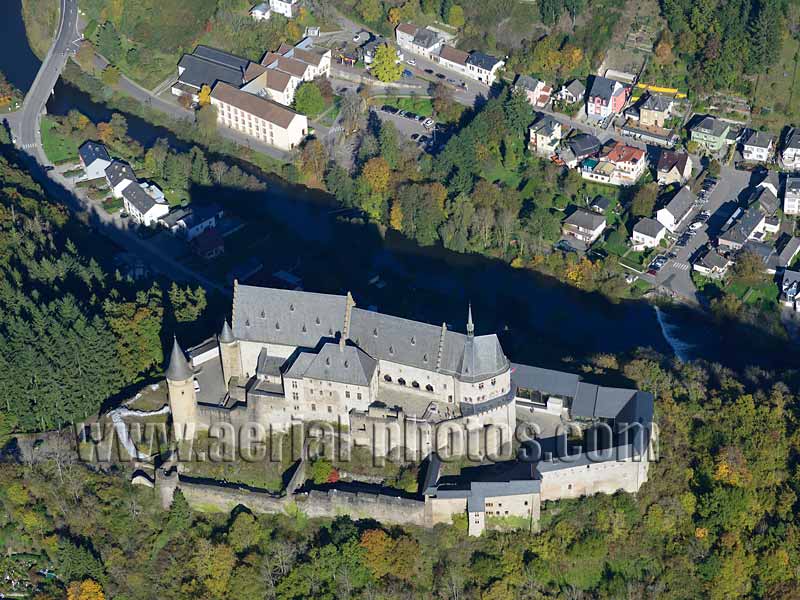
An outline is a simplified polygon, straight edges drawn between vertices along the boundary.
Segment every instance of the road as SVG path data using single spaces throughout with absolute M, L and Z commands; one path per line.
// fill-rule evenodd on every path
M 117 216 L 113 216 L 92 202 L 55 170 L 45 170 L 49 165 L 41 145 L 40 122 L 47 101 L 70 55 L 74 53 L 81 38 L 78 33 L 78 15 L 77 0 L 61 0 L 61 17 L 56 37 L 26 97 L 21 110 L 7 116 L 8 121 L 16 140 L 16 144 L 28 157 L 32 171 L 44 188 L 49 197 L 59 201 L 75 212 L 87 215 L 93 229 L 102 232 L 124 249 L 135 254 L 151 266 L 154 271 L 160 272 L 173 279 L 196 281 L 209 288 L 227 294 L 228 290 L 203 275 L 188 268 L 153 247 L 127 227 Z
M 32 85 L 27 94 L 21 110 L 8 121 L 16 140 L 17 146 L 41 163 L 46 165 L 40 138 L 40 120 L 48 99 L 71 53 L 77 50 L 76 42 L 81 38 L 78 32 L 78 0 L 60 0 L 60 21 L 55 40 L 47 54 Z

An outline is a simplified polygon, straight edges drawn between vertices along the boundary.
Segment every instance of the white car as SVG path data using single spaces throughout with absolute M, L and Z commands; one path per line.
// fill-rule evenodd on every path
M 406 61 L 408 65 L 412 66 L 416 66 L 416 62 L 415 59 L 411 58 Z
M 703 226 L 702 222 L 697 221 L 695 222 L 694 222 L 689 225 L 689 229 L 692 231 L 695 231 L 699 229 Z

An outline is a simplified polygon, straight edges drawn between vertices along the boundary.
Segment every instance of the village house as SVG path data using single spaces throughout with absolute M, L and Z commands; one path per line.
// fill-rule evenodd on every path
M 112 161 L 104 145 L 91 141 L 87 141 L 79 147 L 78 152 L 81 164 L 86 174 L 85 179 L 90 180 L 99 179 L 105 177 L 105 171 Z
M 718 238 L 718 246 L 735 251 L 742 249 L 748 241 L 763 242 L 767 233 L 777 233 L 780 226 L 780 220 L 776 213 L 779 207 L 779 203 L 773 185 L 762 183 L 754 189 L 750 195 L 747 208 L 742 212 L 741 208 L 733 216 L 724 232 Z
M 169 204 L 165 201 L 163 193 L 155 186 L 151 184 L 134 182 L 123 189 L 121 193 L 125 212 L 127 212 L 132 220 L 138 224 L 148 227 L 155 224 L 169 212 Z
M 683 185 L 688 181 L 692 174 L 692 162 L 691 158 L 687 153 L 668 150 L 662 150 L 659 155 L 656 170 L 657 183 L 662 186 L 676 184 Z
M 758 162 L 765 163 L 771 160 L 775 150 L 774 141 L 774 136 L 764 132 L 752 130 L 742 145 L 742 155 L 744 160 L 748 162 Z
M 800 271 L 787 269 L 783 271 L 781 279 L 781 286 L 780 301 L 786 306 L 800 313 Z
M 262 2 L 252 7 L 250 11 L 250 16 L 255 20 L 260 21 L 269 19 L 273 13 L 281 15 L 289 19 L 295 18 L 298 14 L 299 10 L 300 0 L 270 0 L 267 2 Z
M 481 52 L 473 51 L 467 60 L 467 75 L 471 78 L 490 86 L 495 83 L 498 71 L 505 65 L 505 62 L 490 55 Z
M 203 231 L 203 232 L 191 240 L 190 247 L 195 254 L 206 261 L 210 261 L 224 254 L 224 240 L 217 230 L 213 227 Z
M 514 85 L 516 91 L 520 93 L 524 94 L 529 103 L 535 108 L 542 108 L 546 106 L 550 103 L 552 92 L 552 87 L 544 82 L 535 78 L 525 75 L 519 75 Z
M 207 204 L 200 204 L 194 203 L 186 207 L 176 208 L 159 221 L 173 234 L 183 236 L 187 241 L 191 241 L 207 230 L 216 227 L 223 214 L 222 208 L 215 203 Z
M 192 54 L 185 54 L 178 64 L 178 77 L 171 89 L 174 96 L 190 96 L 194 102 L 198 102 L 200 89 L 205 85 L 212 87 L 218 82 L 224 82 L 237 87 L 241 86 L 243 79 L 243 75 L 250 61 L 244 58 L 207 46 L 198 45 Z
M 688 187 L 684 186 L 678 192 L 670 201 L 667 205 L 657 211 L 656 218 L 666 229 L 673 233 L 676 232 L 681 225 L 688 216 L 695 204 L 697 197 L 692 193 Z
M 736 132 L 732 128 L 730 124 L 717 118 L 710 116 L 706 116 L 699 119 L 690 129 L 690 139 L 702 149 L 713 154 L 719 152 L 736 141 Z
M 633 250 L 638 252 L 650 248 L 654 248 L 658 246 L 664 238 L 666 233 L 666 228 L 658 221 L 649 217 L 644 217 L 637 222 L 634 226 L 631 238 Z
M 245 85 L 241 86 L 242 91 L 262 97 L 268 98 L 285 106 L 289 106 L 293 103 L 296 92 L 303 80 L 278 69 L 271 69 L 251 62 L 246 71 L 244 77 Z
M 583 100 L 585 95 L 585 87 L 579 80 L 574 79 L 560 89 L 556 95 L 556 99 L 567 104 L 574 104 Z
M 800 176 L 788 176 L 785 181 L 784 190 L 783 212 L 787 215 L 800 215 Z
M 665 122 L 671 115 L 674 101 L 672 97 L 661 94 L 654 93 L 650 93 L 641 105 L 639 109 L 639 121 L 641 125 L 648 127 L 654 127 L 665 128 Z
M 469 57 L 469 53 L 460 50 L 448 45 L 444 45 L 441 50 L 438 59 L 439 64 L 443 67 L 450 70 L 455 71 L 467 77 L 468 75 L 467 61 Z
M 211 104 L 217 108 L 217 120 L 219 124 L 245 134 L 259 141 L 276 147 L 289 152 L 298 147 L 306 137 L 308 130 L 308 122 L 306 117 L 274 101 L 251 94 L 220 81 L 214 87 L 211 94 Z
M 397 26 L 396 31 L 396 43 L 400 48 L 434 61 L 436 60 L 445 42 L 444 37 L 437 32 L 425 27 L 419 27 L 410 23 L 404 23 Z
M 539 155 L 549 157 L 554 155 L 561 141 L 563 133 L 563 126 L 558 120 L 551 116 L 543 114 L 529 129 L 529 146 L 532 151 Z
M 123 190 L 131 184 L 138 180 L 132 168 L 127 163 L 117 160 L 113 160 L 105 170 L 105 176 L 111 190 L 114 198 L 121 199 Z
M 626 186 L 633 185 L 644 174 L 647 164 L 645 151 L 637 147 L 629 146 L 617 141 L 605 147 L 598 158 L 587 158 L 581 165 L 581 176 L 585 179 L 618 186 Z
M 785 169 L 794 170 L 800 170 L 800 128 L 793 127 L 787 132 L 781 155 L 781 164 Z
M 606 218 L 602 215 L 580 208 L 578 208 L 563 221 L 563 234 L 576 239 L 582 242 L 588 246 L 594 243 L 602 234 L 606 226 Z
M 600 76 L 594 76 L 590 90 L 587 96 L 586 111 L 588 116 L 593 119 L 600 120 L 619 113 L 623 108 L 627 100 L 628 94 L 628 89 L 624 85 L 617 81 Z
M 710 246 L 706 246 L 698 255 L 692 264 L 693 270 L 707 277 L 715 279 L 723 279 L 732 263 L 729 259 L 723 256 Z

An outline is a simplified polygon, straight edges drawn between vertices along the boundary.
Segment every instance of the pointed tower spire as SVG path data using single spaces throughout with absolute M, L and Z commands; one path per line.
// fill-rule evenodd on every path
M 228 323 L 227 319 L 225 319 L 221 332 L 219 336 L 219 341 L 223 343 L 231 343 L 235 341 L 232 331 Z
M 474 327 L 473 320 L 472 316 L 471 303 L 469 303 L 468 310 L 467 333 L 471 338 L 474 334 Z
M 166 378 L 171 381 L 185 381 L 193 378 L 193 373 L 178 342 L 175 336 L 168 366 L 165 373 Z

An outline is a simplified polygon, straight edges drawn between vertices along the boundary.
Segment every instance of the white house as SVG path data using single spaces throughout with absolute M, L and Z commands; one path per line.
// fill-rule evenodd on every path
M 246 92 L 221 82 L 212 89 L 211 102 L 217 109 L 218 124 L 241 132 L 263 143 L 274 146 L 286 151 L 290 151 L 298 147 L 306 137 L 308 130 L 308 122 L 305 116 L 275 102 Z
M 587 98 L 586 111 L 588 116 L 593 119 L 600 120 L 619 113 L 623 108 L 627 99 L 628 92 L 626 87 L 619 82 L 605 77 L 595 76 L 592 82 L 592 86 Z
M 556 94 L 556 99 L 569 104 L 573 104 L 582 101 L 585 95 L 585 87 L 579 80 L 575 79 L 562 87 Z
M 674 233 L 689 214 L 696 201 L 696 196 L 692 193 L 688 187 L 683 187 L 672 199 L 666 206 L 656 212 L 656 219 L 670 231 Z
M 505 65 L 505 62 L 490 55 L 476 51 L 471 53 L 467 61 L 467 75 L 473 79 L 486 84 L 490 86 L 494 84 L 499 70 Z
M 250 10 L 250 15 L 254 20 L 259 21 L 269 20 L 272 13 L 271 8 L 269 2 L 263 2 L 253 6 Z
M 781 162 L 783 167 L 790 170 L 800 170 L 800 128 L 791 128 L 786 135 L 785 141 L 781 156 Z
M 707 277 L 719 279 L 724 277 L 732 263 L 730 260 L 720 254 L 712 248 L 707 247 L 705 251 L 698 257 L 692 265 L 693 270 Z
M 469 57 L 469 53 L 460 50 L 448 45 L 444 45 L 441 50 L 438 59 L 439 64 L 444 68 L 454 71 L 466 76 L 468 75 L 467 62 Z
M 87 180 L 93 180 L 105 177 L 105 171 L 112 161 L 104 145 L 92 141 L 88 141 L 81 145 L 78 151 L 81 164 L 85 171 Z
M 666 233 L 666 228 L 658 220 L 646 217 L 639 220 L 634 226 L 631 238 L 632 240 L 632 247 L 634 251 L 640 251 L 649 248 L 653 248 L 658 246 L 664 238 Z
M 532 151 L 542 156 L 553 156 L 556 152 L 563 136 L 563 126 L 559 121 L 548 115 L 542 115 L 529 129 L 529 146 Z
M 772 157 L 775 149 L 774 142 L 774 136 L 760 131 L 752 131 L 743 143 L 742 152 L 744 160 L 750 162 L 768 162 Z
M 397 44 L 400 48 L 419 55 L 431 60 L 436 60 L 444 44 L 445 40 L 439 33 L 426 27 L 418 27 L 410 23 L 404 23 L 397 26 L 396 31 L 396 40 Z
M 261 65 L 251 64 L 247 69 L 244 76 L 245 84 L 241 87 L 242 91 L 262 97 L 268 98 L 285 106 L 290 106 L 294 99 L 297 89 L 303 81 L 299 78 L 274 68 L 267 68 Z
M 290 19 L 296 17 L 298 13 L 299 0 L 270 0 L 267 2 L 261 2 L 250 9 L 250 16 L 254 19 L 260 21 L 269 19 L 273 12 Z
M 168 214 L 169 210 L 169 205 L 163 199 L 163 194 L 160 194 L 161 202 L 147 192 L 152 188 L 146 184 L 133 184 L 127 186 L 122 192 L 122 196 L 125 210 L 130 216 L 132 220 L 145 226 L 149 226 L 155 223 L 160 219 Z M 157 187 L 155 189 L 160 192 Z
M 598 239 L 606 227 L 606 220 L 605 216 L 583 209 L 579 208 L 563 221 L 563 231 L 564 235 L 573 237 L 588 245 L 590 245 Z
M 205 231 L 216 227 L 223 214 L 222 208 L 213 203 L 206 205 L 193 205 L 176 209 L 172 211 L 161 219 L 161 223 L 174 234 L 184 236 L 189 242 L 201 235 Z
M 788 176 L 785 183 L 784 193 L 783 212 L 787 215 L 800 215 L 800 177 L 796 176 Z
M 110 188 L 114 197 L 118 199 L 122 198 L 122 192 L 131 184 L 137 182 L 137 178 L 133 170 L 128 164 L 118 160 L 113 160 L 105 170 L 105 175 Z
M 612 185 L 624 186 L 633 185 L 644 174 L 647 164 L 645 151 L 637 147 L 629 146 L 618 141 L 605 148 L 598 159 L 591 158 L 584 161 L 581 165 L 581 174 L 582 178 Z

